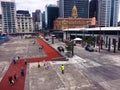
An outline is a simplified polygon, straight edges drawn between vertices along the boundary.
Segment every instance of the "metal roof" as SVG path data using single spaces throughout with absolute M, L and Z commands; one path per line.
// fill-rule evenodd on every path
M 82 30 L 91 31 L 99 31 L 100 29 L 100 27 L 97 27 L 93 28 L 73 28 L 63 29 L 63 31 L 78 31 Z M 101 27 L 101 31 L 120 31 L 120 27 Z

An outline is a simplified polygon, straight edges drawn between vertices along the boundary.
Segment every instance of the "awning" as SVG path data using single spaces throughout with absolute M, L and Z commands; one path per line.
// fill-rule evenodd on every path
M 81 41 L 83 39 L 79 38 L 75 38 L 74 41 Z

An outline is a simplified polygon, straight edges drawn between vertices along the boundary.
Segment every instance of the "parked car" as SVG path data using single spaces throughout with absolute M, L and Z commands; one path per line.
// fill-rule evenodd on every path
M 92 52 L 95 50 L 89 45 L 86 45 L 85 50 Z
M 58 51 L 61 52 L 61 51 L 64 52 L 64 48 L 61 46 L 57 47 Z

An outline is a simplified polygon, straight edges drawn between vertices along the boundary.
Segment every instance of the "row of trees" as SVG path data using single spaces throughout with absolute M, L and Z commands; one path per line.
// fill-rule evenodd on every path
M 90 36 L 88 37 L 82 37 L 82 40 L 81 44 L 83 47 L 87 44 L 91 45 L 95 47 L 95 43 L 97 39 L 100 39 L 97 37 Z M 66 49 L 67 51 L 72 53 L 73 56 L 74 54 L 74 48 L 75 44 L 73 40 L 67 40 L 65 41 L 66 47 Z M 97 42 L 98 42 L 98 41 L 97 40 Z

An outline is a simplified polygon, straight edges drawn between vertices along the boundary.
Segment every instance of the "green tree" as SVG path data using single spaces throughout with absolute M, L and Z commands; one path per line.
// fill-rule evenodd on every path
M 67 43 L 66 41 L 66 47 L 67 51 L 72 51 L 72 44 L 69 40 Z
M 74 54 L 74 45 L 73 41 L 67 41 L 66 44 L 66 50 L 71 52 L 73 56 Z

